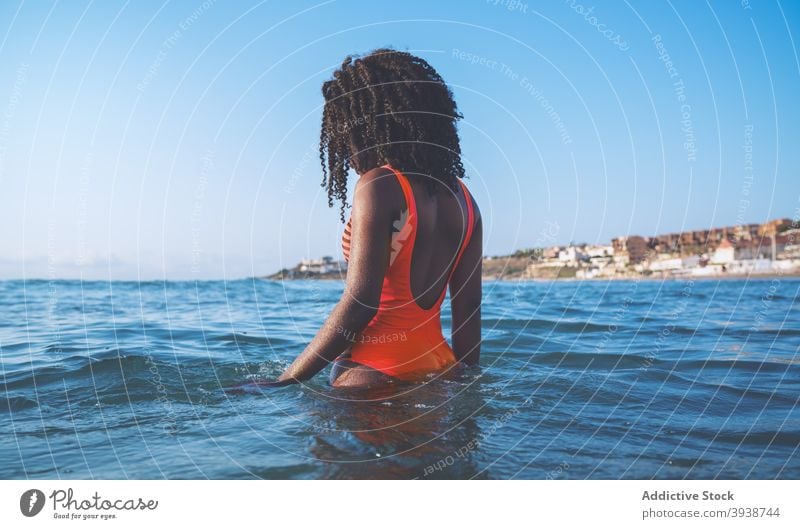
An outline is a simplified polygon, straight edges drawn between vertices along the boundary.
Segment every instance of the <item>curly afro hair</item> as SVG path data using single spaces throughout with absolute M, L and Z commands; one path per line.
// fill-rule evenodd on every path
M 322 85 L 322 92 L 325 100 L 320 137 L 320 159 L 323 170 L 322 188 L 326 186 L 330 208 L 336 198 L 341 202 L 340 215 L 344 223 L 347 204 L 347 177 L 350 167 L 360 174 L 387 163 L 411 177 L 426 180 L 429 193 L 435 193 L 441 182 L 453 190 L 457 190 L 457 179 L 465 177 L 456 122 L 463 117 L 458 111 L 451 91 L 437 72 L 423 59 L 406 52 L 389 49 L 378 49 L 359 57 L 348 56 L 334 73 L 333 78 Z

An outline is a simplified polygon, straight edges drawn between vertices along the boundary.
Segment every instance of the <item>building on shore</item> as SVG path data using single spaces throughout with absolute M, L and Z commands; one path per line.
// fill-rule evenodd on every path
M 336 261 L 330 256 L 325 256 L 320 259 L 305 259 L 301 260 L 297 268 L 299 272 L 307 274 L 328 274 L 347 270 L 347 264 L 343 261 Z
M 630 236 L 613 238 L 610 244 L 574 244 L 517 250 L 513 255 L 484 257 L 484 277 L 496 279 L 621 279 L 647 276 L 660 278 L 677 277 L 719 277 L 728 275 L 743 276 L 763 274 L 800 274 L 800 221 L 794 223 L 788 219 L 778 219 L 767 223 L 689 231 L 652 237 Z M 319 259 L 305 259 L 292 269 L 285 269 L 267 278 L 274 279 L 343 279 L 348 264 L 326 256 Z
M 636 235 L 625 237 L 619 237 L 611 240 L 614 254 L 627 254 L 630 264 L 638 264 L 642 262 L 647 258 L 648 252 L 648 241 L 643 237 Z
M 727 239 L 723 239 L 714 251 L 710 260 L 710 264 L 730 265 L 735 259 L 735 249 L 733 244 Z
M 799 232 L 790 219 L 778 219 L 761 224 L 752 224 L 703 230 L 653 237 L 647 243 L 651 250 L 672 248 L 671 250 L 653 254 L 643 271 L 661 276 L 708 276 L 786 273 L 800 273 L 800 247 L 797 243 Z
M 530 251 L 525 255 L 535 256 L 525 270 L 523 278 L 561 278 L 572 277 L 580 279 L 605 278 L 620 278 L 644 276 L 665 277 L 676 276 L 712 276 L 788 273 L 800 273 L 800 229 L 788 219 L 778 219 L 765 223 L 697 230 L 647 237 L 635 235 L 613 238 L 610 245 L 570 245 Z

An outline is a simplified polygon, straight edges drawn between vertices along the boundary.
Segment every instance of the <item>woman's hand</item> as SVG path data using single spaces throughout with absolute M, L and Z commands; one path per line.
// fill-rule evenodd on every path
M 282 387 L 299 382 L 295 379 L 288 378 L 283 380 L 265 380 L 253 381 L 225 389 L 225 392 L 231 394 L 239 394 L 262 393 L 261 388 L 273 388 Z

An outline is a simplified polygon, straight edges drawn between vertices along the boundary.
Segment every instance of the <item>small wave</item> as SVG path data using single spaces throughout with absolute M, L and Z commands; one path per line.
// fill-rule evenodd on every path
M 31 369 L 22 369 L 6 373 L 5 382 L 1 387 L 6 390 L 20 388 L 39 387 L 55 382 L 60 382 L 66 378 L 79 378 L 90 377 L 96 379 L 100 379 L 112 373 L 123 373 L 127 376 L 133 375 L 138 371 L 146 372 L 149 368 L 150 357 L 138 355 L 113 357 L 93 358 L 86 356 L 70 356 L 58 362 Z
M 790 448 L 795 448 L 800 445 L 800 432 L 796 431 L 778 430 L 767 430 L 744 432 L 739 432 L 719 431 L 700 429 L 693 429 L 688 432 L 688 436 L 693 436 L 708 440 L 713 440 L 738 445 L 746 445 L 762 447 L 769 447 L 782 446 Z
M 643 372 L 638 379 L 643 382 L 660 382 L 664 390 L 684 392 L 691 387 L 694 402 L 702 407 L 707 405 L 710 399 L 716 399 L 723 398 L 732 405 L 739 405 L 743 407 L 756 407 L 762 410 L 768 402 L 770 406 L 785 405 L 793 409 L 797 402 L 796 397 L 778 390 L 768 391 L 760 388 L 746 387 L 738 387 L 731 384 L 708 382 L 701 380 L 702 372 L 694 370 L 689 372 L 694 374 L 697 378 L 692 378 L 674 369 L 654 368 Z
M 636 330 L 641 336 L 656 335 L 660 335 L 666 337 L 671 335 L 688 336 L 692 336 L 701 333 L 708 332 L 708 329 L 704 329 L 699 327 L 692 327 L 677 325 L 668 318 L 664 318 L 649 316 L 643 316 L 638 318 L 641 322 L 649 324 Z
M 182 359 L 180 364 L 166 361 L 163 353 L 154 354 L 132 353 L 117 349 L 110 349 L 88 355 L 72 355 L 55 362 L 6 372 L 1 390 L 39 388 L 54 383 L 62 384 L 65 379 L 70 387 L 79 387 L 83 380 L 88 379 L 89 387 L 105 384 L 111 380 L 118 381 L 135 377 L 152 378 L 157 376 L 161 379 L 168 380 L 172 377 L 179 378 L 182 371 L 198 368 L 211 369 L 207 359 L 193 358 Z
M 799 370 L 800 364 L 793 364 L 782 361 L 776 361 L 768 360 L 760 361 L 740 359 L 708 359 L 704 360 L 686 359 L 675 362 L 676 369 L 684 370 L 688 372 L 695 372 L 701 369 L 721 369 L 742 371 L 753 375 L 759 372 L 785 373 L 791 370 Z
M 486 328 L 509 329 L 518 329 L 522 328 L 527 331 L 544 330 L 560 333 L 577 333 L 600 332 L 608 331 L 611 324 L 601 324 L 584 321 L 575 321 L 568 319 L 559 319 L 555 320 L 545 319 L 496 318 L 483 318 L 483 324 Z M 618 331 L 621 326 L 615 323 L 615 327 Z
M 270 346 L 291 344 L 289 343 L 296 343 L 284 338 L 254 335 L 243 333 L 226 333 L 226 334 L 207 336 L 206 340 L 209 341 L 223 342 L 237 344 L 245 343 L 266 345 Z
M 640 368 L 653 360 L 649 360 L 645 357 L 634 354 L 592 353 L 557 352 L 550 352 L 546 353 L 538 353 L 532 357 L 532 363 L 549 365 L 561 368 L 584 369 L 599 369 L 603 370 L 616 369 L 631 369 Z
M 11 396 L 9 397 L 0 397 L 0 413 L 12 413 L 38 407 L 37 402 L 22 396 Z

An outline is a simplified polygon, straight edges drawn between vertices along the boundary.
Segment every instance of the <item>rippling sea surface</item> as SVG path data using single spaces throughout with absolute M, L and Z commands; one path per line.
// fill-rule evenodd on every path
M 454 373 L 422 385 L 399 385 L 379 390 L 333 390 L 321 374 L 307 384 L 233 396 L 222 389 L 250 380 L 276 378 L 311 338 L 341 294 L 342 283 L 317 281 L 283 283 L 257 280 L 193 282 L 0 281 L 0 478 L 570 478 L 800 478 L 800 280 L 780 278 L 751 281 L 665 281 L 521 283 L 484 283 L 482 368 Z M 449 306 L 444 305 L 442 322 L 449 337 Z

